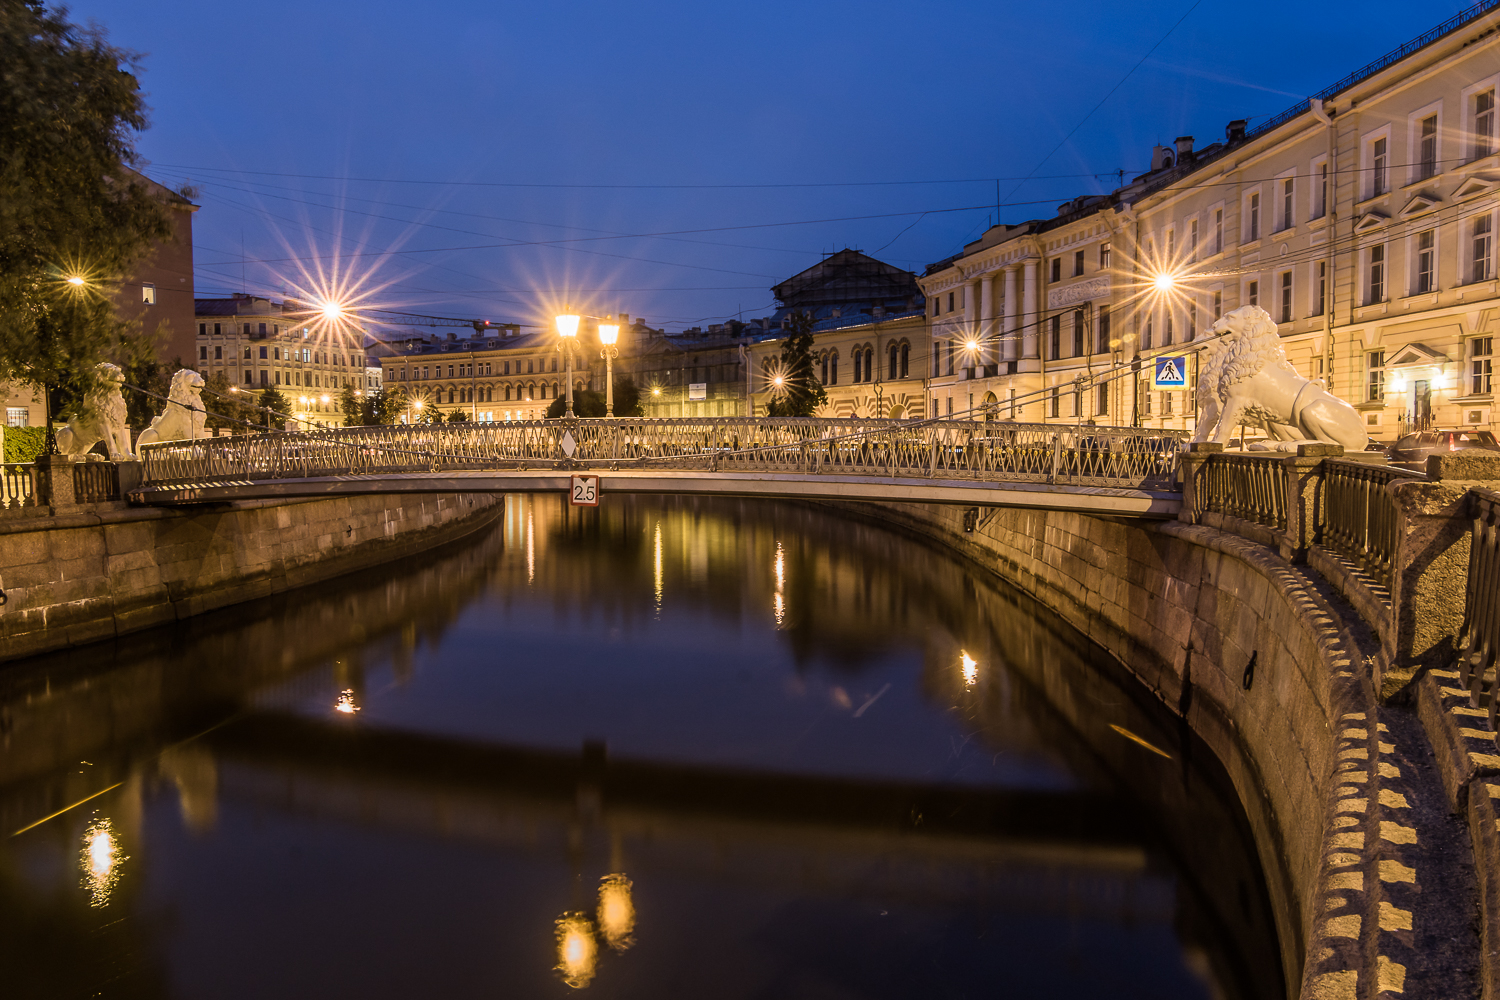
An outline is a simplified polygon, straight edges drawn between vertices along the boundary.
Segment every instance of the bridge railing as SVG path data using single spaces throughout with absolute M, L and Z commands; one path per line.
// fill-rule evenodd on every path
M 36 506 L 40 503 L 33 463 L 0 463 L 0 509 L 10 510 Z
M 234 482 L 334 476 L 518 468 L 647 468 L 999 480 L 1175 490 L 1178 455 L 1187 432 L 1116 428 L 959 421 L 880 421 L 809 418 L 625 418 L 492 423 L 423 424 L 347 428 L 166 443 L 142 448 L 143 483 L 160 485 Z
M 1500 491 L 1477 489 L 1469 493 L 1475 509 L 1471 531 L 1464 618 L 1459 636 L 1461 651 L 1459 668 L 1462 686 L 1469 690 L 1476 705 L 1487 703 L 1491 730 L 1497 729 L 1496 667 L 1500 654 Z
M 1348 461 L 1328 460 L 1322 466 L 1323 492 L 1316 544 L 1354 562 L 1386 589 L 1390 590 L 1401 536 L 1401 512 L 1396 499 L 1386 487 L 1399 481 L 1424 478 L 1421 474 L 1401 469 Z

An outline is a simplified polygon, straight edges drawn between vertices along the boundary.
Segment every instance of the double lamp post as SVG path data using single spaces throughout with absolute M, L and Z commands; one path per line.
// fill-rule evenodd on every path
M 572 357 L 582 317 L 578 314 L 563 313 L 555 317 L 556 328 L 560 338 L 559 349 L 564 355 L 564 367 L 566 394 L 565 419 L 574 419 L 573 402 Z M 613 389 L 612 366 L 613 359 L 618 356 L 618 342 L 619 326 L 610 316 L 598 321 L 598 335 L 601 346 L 601 357 L 606 361 L 606 417 L 613 417 Z

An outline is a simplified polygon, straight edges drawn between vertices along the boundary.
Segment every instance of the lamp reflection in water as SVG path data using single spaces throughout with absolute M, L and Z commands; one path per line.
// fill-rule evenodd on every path
M 346 688 L 340 692 L 334 705 L 334 711 L 347 715 L 352 715 L 360 711 L 360 706 L 356 703 L 355 693 L 352 688 Z
M 632 895 L 633 883 L 621 872 L 603 877 L 599 891 L 598 924 L 607 944 L 616 951 L 625 951 L 634 944 L 633 934 L 636 916 Z
M 961 650 L 961 668 L 965 686 L 970 689 L 976 685 L 978 674 L 977 670 L 978 662 L 966 652 Z
M 566 913 L 556 921 L 556 931 L 558 946 L 558 963 L 555 969 L 562 975 L 564 983 L 575 989 L 585 988 L 591 983 L 596 971 L 598 951 L 591 924 L 586 915 L 580 912 Z
M 654 589 L 656 608 L 657 613 L 660 614 L 663 596 L 663 557 L 661 527 L 659 520 L 655 525 L 654 540 Z
M 84 875 L 82 886 L 90 892 L 90 906 L 102 907 L 108 904 L 110 896 L 118 881 L 120 864 L 128 858 L 120 853 L 118 838 L 109 819 L 105 818 L 94 821 L 88 826 L 83 837 L 80 862 Z
M 775 620 L 778 627 L 784 625 L 785 613 L 784 584 L 785 580 L 785 558 L 782 543 L 777 542 L 774 569 L 776 588 L 773 598 L 773 608 Z

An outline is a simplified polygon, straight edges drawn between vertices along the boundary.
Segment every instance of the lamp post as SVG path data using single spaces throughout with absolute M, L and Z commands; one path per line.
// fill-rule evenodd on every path
M 559 348 L 564 354 L 564 366 L 566 397 L 565 419 L 573 420 L 573 389 L 571 375 L 571 360 L 573 345 L 576 340 L 580 319 L 579 314 L 565 313 L 555 317 L 556 328 L 561 339 Z
M 606 362 L 606 417 L 613 417 L 613 394 L 612 361 L 618 354 L 617 342 L 619 333 L 619 325 L 608 317 L 605 322 L 601 322 L 598 327 L 598 333 L 601 344 L 601 355 Z

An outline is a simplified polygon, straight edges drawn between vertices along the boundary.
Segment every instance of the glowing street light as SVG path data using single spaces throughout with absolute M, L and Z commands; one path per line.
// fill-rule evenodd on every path
M 67 283 L 76 287 L 82 287 L 85 283 L 85 279 L 81 276 L 77 275 L 73 275 L 66 278 Z
M 598 333 L 601 344 L 601 356 L 606 360 L 606 417 L 613 417 L 612 361 L 618 354 L 617 344 L 620 326 L 610 317 L 598 325 Z
M 566 407 L 565 418 L 570 419 L 574 418 L 573 407 L 573 387 L 571 373 L 572 346 L 576 340 L 581 317 L 573 313 L 564 313 L 555 317 L 555 323 L 561 342 L 558 348 L 563 351 L 565 357 L 564 368 L 566 388 Z
M 1176 289 L 1178 282 L 1177 276 L 1169 272 L 1161 272 L 1156 275 L 1152 282 L 1153 286 L 1158 293 L 1169 293 Z

